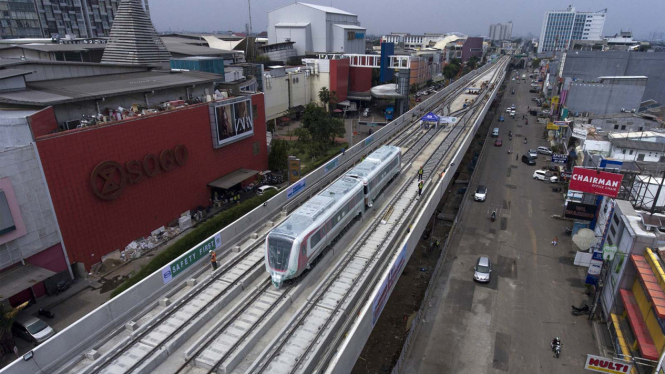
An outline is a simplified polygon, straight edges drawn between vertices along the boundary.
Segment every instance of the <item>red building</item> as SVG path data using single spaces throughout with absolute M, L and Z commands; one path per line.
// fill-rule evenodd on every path
M 132 240 L 150 235 L 152 231 L 178 219 L 182 213 L 200 206 L 206 207 L 211 204 L 212 191 L 208 184 L 226 176 L 243 184 L 254 179 L 256 172 L 267 169 L 267 153 L 264 99 L 263 94 L 251 94 L 251 117 L 243 103 L 233 98 L 227 101 L 237 103 L 225 105 L 221 102 L 196 104 L 147 116 L 37 137 L 36 142 L 66 249 L 71 263 L 81 262 L 88 269 L 105 255 L 117 249 L 123 250 Z M 227 120 L 228 130 L 238 132 L 231 135 L 220 123 Z M 248 177 L 238 179 L 238 173 L 243 173 Z

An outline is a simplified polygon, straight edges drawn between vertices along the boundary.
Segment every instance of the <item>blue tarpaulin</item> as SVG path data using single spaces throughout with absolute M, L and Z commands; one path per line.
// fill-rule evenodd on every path
M 430 112 L 421 118 L 421 121 L 430 122 L 438 122 L 439 120 L 439 116 L 436 115 L 431 112 Z

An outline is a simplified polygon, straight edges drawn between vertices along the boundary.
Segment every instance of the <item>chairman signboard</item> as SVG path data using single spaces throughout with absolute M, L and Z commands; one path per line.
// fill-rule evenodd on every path
M 569 189 L 600 195 L 607 196 L 614 198 L 619 194 L 623 175 L 619 174 L 605 172 L 579 167 L 574 167 L 573 175 L 570 182 Z
M 254 132 L 253 121 L 253 114 L 250 97 L 242 97 L 211 103 L 210 107 L 211 128 L 214 148 L 219 148 L 227 144 L 249 137 L 253 136 Z
M 585 369 L 596 372 L 616 374 L 630 373 L 632 369 L 633 365 L 625 361 L 609 359 L 604 357 L 592 355 L 587 355 L 587 359 L 585 365 Z

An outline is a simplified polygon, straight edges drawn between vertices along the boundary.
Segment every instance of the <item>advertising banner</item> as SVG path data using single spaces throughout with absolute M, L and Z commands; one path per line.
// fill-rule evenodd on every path
M 572 130 L 572 137 L 579 138 L 577 139 L 585 140 L 588 134 L 586 130 L 576 128 Z
M 615 198 L 619 192 L 623 176 L 619 174 L 605 172 L 589 169 L 585 169 L 581 167 L 575 167 L 573 171 L 573 175 L 570 182 L 569 189 Z
M 237 99 L 227 100 L 211 103 L 210 107 L 212 111 L 211 118 L 212 122 L 213 148 L 219 148 L 230 143 L 249 137 L 253 136 L 254 132 L 253 121 L 253 113 L 251 109 L 251 99 L 247 97 Z
M 604 373 L 618 374 L 629 373 L 631 372 L 633 365 L 630 363 L 624 361 L 597 356 L 588 354 L 586 362 L 584 368 L 588 370 L 593 371 Z
M 405 244 L 403 248 L 394 262 L 389 274 L 385 279 L 381 286 L 372 303 L 373 321 L 373 325 L 375 325 L 388 299 L 391 290 L 396 283 L 402 271 L 406 264 L 407 245 Z
M 290 156 L 287 161 L 288 171 L 288 179 L 289 183 L 294 183 L 301 179 L 301 160 L 293 156 Z
M 552 130 L 557 131 L 559 130 L 559 127 L 552 122 L 548 122 L 546 126 L 547 131 L 548 130 Z
M 162 268 L 162 275 L 164 284 L 169 282 L 189 267 L 203 258 L 207 258 L 209 252 L 221 247 L 221 234 L 217 233 L 217 234 L 192 249 L 178 260 Z
M 287 200 L 290 199 L 295 196 L 300 192 L 306 187 L 306 179 L 302 179 L 297 182 L 289 187 L 287 190 Z
M 336 157 L 336 158 L 326 164 L 324 168 L 324 173 L 328 174 L 327 173 L 333 170 L 338 166 L 339 162 L 339 157 Z
M 560 163 L 565 164 L 568 162 L 568 156 L 564 154 L 552 154 L 552 162 L 556 163 Z
M 596 205 L 585 204 L 569 201 L 566 206 L 565 211 L 565 217 L 580 220 L 584 220 L 589 221 L 593 220 L 597 208 Z

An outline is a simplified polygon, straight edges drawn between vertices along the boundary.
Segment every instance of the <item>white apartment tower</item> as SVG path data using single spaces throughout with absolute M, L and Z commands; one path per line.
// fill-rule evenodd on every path
M 489 37 L 491 41 L 500 40 L 510 40 L 512 37 L 512 29 L 513 25 L 511 20 L 507 23 L 503 24 L 499 23 L 490 25 L 489 30 Z
M 596 12 L 577 12 L 574 7 L 570 6 L 566 10 L 554 11 L 549 11 L 545 14 L 539 40 L 538 53 L 569 49 L 571 40 L 601 40 L 607 9 Z

